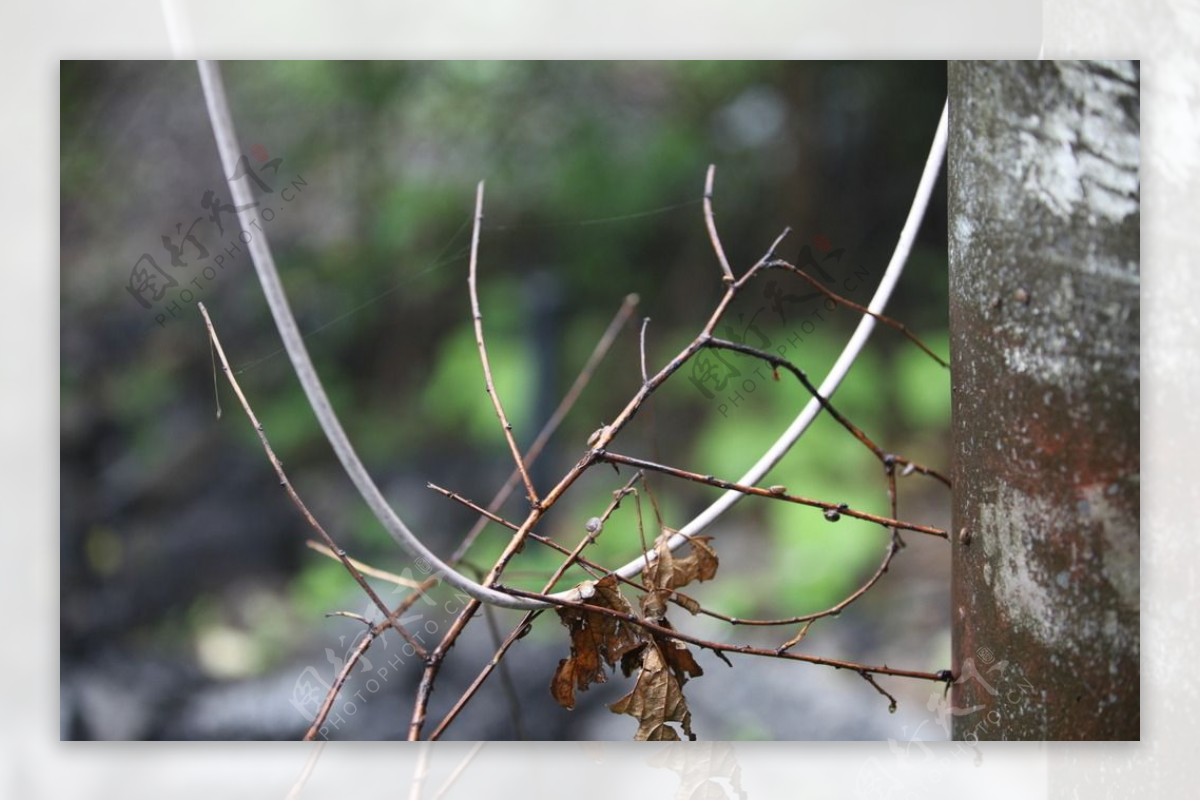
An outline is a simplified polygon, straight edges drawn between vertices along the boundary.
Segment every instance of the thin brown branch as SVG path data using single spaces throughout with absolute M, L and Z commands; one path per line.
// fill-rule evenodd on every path
M 572 385 L 525 454 L 525 465 L 532 465 L 540 455 L 550 438 L 557 430 L 592 378 L 597 367 L 607 354 L 620 331 L 631 316 L 639 301 L 637 294 L 629 294 L 625 298 L 583 366 Z M 450 563 L 455 564 L 463 557 L 489 522 L 487 516 L 482 513 L 450 558 Z M 514 468 L 505 483 L 488 504 L 487 510 L 494 512 L 504 504 L 520 481 L 520 472 Z
M 515 532 L 519 530 L 520 526 L 492 512 L 458 493 L 444 488 L 432 483 L 427 483 L 427 488 L 431 489 L 447 498 L 468 508 L 480 515 L 482 519 L 495 523 Z M 525 535 L 530 539 L 567 555 L 570 551 L 552 539 L 530 531 Z M 579 560 L 585 569 L 593 566 L 589 563 L 584 565 L 584 560 Z M 600 567 L 600 574 L 609 572 Z
M 778 650 L 782 651 L 786 651 L 800 642 L 805 638 L 812 625 L 813 620 L 808 620 L 803 623 L 798 633 L 782 645 Z
M 645 317 L 642 322 L 639 340 L 641 375 L 643 385 L 647 382 L 648 378 L 646 363 L 646 333 L 647 327 L 651 320 L 649 317 Z
M 824 410 L 874 454 L 884 464 L 894 464 L 901 461 L 897 456 L 886 452 L 836 408 L 829 399 L 823 396 L 804 371 L 795 366 L 791 361 L 775 354 L 744 344 L 713 337 L 709 337 L 705 342 L 706 347 L 729 350 L 751 356 L 766 362 L 774 369 L 783 368 L 793 375 L 818 402 Z M 902 462 L 912 467 L 913 470 L 935 478 L 949 486 L 949 480 L 935 471 L 906 459 Z
M 874 666 L 844 660 L 759 648 L 742 644 L 713 642 L 687 634 L 677 629 L 658 624 L 633 614 L 581 602 L 575 602 L 505 586 L 504 590 L 515 595 L 543 601 L 551 604 L 609 616 L 643 628 L 660 636 L 685 642 L 718 654 L 733 653 L 802 662 L 878 675 L 886 675 L 940 682 L 946 681 L 946 671 L 932 672 L 893 668 L 886 665 Z
M 914 472 L 928 476 L 935 479 L 943 484 L 948 488 L 952 487 L 951 480 L 944 474 L 908 460 L 899 456 L 895 456 L 895 463 L 902 466 L 901 476 L 907 476 Z
M 949 364 L 926 345 L 908 328 L 903 324 L 885 315 L 873 311 L 849 299 L 834 292 L 808 274 L 800 268 L 786 261 L 776 259 L 765 265 L 770 268 L 782 269 L 796 274 L 835 303 L 869 316 L 901 333 L 945 369 L 949 369 Z
M 694 614 L 707 616 L 736 626 L 769 627 L 789 625 L 800 623 L 810 624 L 816 620 L 837 615 L 871 589 L 887 571 L 892 559 L 899 549 L 890 542 L 882 563 L 865 583 L 837 604 L 820 611 L 786 618 L 766 619 L 752 619 L 727 615 L 705 607 L 695 610 Z M 491 521 L 515 531 L 519 526 L 485 510 L 459 494 L 430 483 L 429 488 L 488 517 Z M 573 560 L 597 579 L 612 572 L 608 570 L 577 553 Z M 563 554 L 572 554 L 566 547 L 550 539 L 530 532 L 530 538 Z M 644 593 L 648 591 L 646 585 L 613 573 L 622 584 Z M 805 625 L 799 635 L 781 646 L 784 651 L 796 645 L 807 632 L 809 625 Z M 692 609 L 673 595 L 669 600 L 680 608 L 692 613 Z M 776 492 L 768 489 L 769 497 L 776 498 L 782 497 Z M 849 514 L 849 510 L 842 510 L 840 514 Z M 886 524 L 886 518 L 881 521 L 871 521 Z M 524 628 L 519 625 L 516 630 Z
M 304 740 L 311 740 L 323 725 L 344 683 L 344 677 L 341 683 L 335 682 L 327 692 L 317 715 Z M 425 580 L 397 606 L 396 610 L 392 613 L 392 617 L 398 619 L 426 592 L 439 582 L 436 576 L 431 576 Z M 362 649 L 357 649 L 349 655 L 343 668 L 344 675 L 348 676 L 350 671 L 360 660 L 373 642 L 387 627 L 387 620 L 369 628 L 370 640 Z
M 775 369 L 782 368 L 793 374 L 824 410 L 882 461 L 886 455 L 885 451 L 860 429 L 834 407 L 828 398 L 824 397 L 803 371 L 798 368 L 788 360 L 775 354 L 744 344 L 710 336 L 705 342 L 706 347 L 728 350 L 751 356 L 767 362 Z
M 889 712 L 894 713 L 897 708 L 897 702 L 894 696 L 893 696 L 879 685 L 875 678 L 868 671 L 858 671 L 858 674 L 872 686 L 872 687 L 889 701 Z
M 516 527 L 512 538 L 483 582 L 484 586 L 499 587 L 497 581 L 510 560 L 519 550 L 542 516 L 583 473 L 599 461 L 607 446 L 624 428 L 654 391 L 703 347 L 714 341 L 713 332 L 739 290 L 774 258 L 774 251 L 789 231 L 785 229 L 762 258 L 739 280 L 732 280 L 732 271 L 727 272 L 727 289 L 699 335 L 652 377 L 644 375 L 643 384 L 611 424 L 600 428 L 589 441 L 590 450 L 531 510 L 525 521 Z M 479 602 L 472 599 L 459 614 L 435 649 L 429 654 L 414 704 L 408 739 L 419 739 L 434 682 L 447 653 L 478 608 Z M 908 529 L 946 538 L 945 531 L 857 512 L 858 517 L 882 524 L 904 525 Z M 834 415 L 882 460 L 890 458 L 847 419 L 833 411 Z M 538 596 L 520 591 L 511 591 L 511 595 L 553 602 L 575 603 L 560 596 Z M 816 388 L 811 386 L 803 374 L 797 375 L 819 401 L 823 400 Z M 839 513 L 845 506 L 815 502 L 819 507 Z M 511 636 L 513 640 L 528 628 L 522 625 Z M 736 487 L 730 481 L 715 486 Z M 730 650 L 747 653 L 741 645 Z M 791 658 L 796 655 L 782 654 L 781 658 Z M 718 348 L 724 345 L 723 341 L 716 340 Z M 724 658 L 719 647 L 714 651 Z M 830 408 L 827 399 L 822 406 Z M 469 695 L 457 707 L 461 707 Z
M 598 461 L 629 466 L 656 472 L 722 489 L 731 490 L 746 494 L 813 507 L 870 522 L 886 527 L 893 527 L 948 539 L 948 532 L 937 528 L 881 516 L 849 508 L 842 504 L 817 500 L 790 494 L 780 487 L 764 488 L 745 485 L 694 472 L 659 464 L 646 460 L 606 451 L 599 451 L 594 454 Z
M 294 506 L 298 509 L 309 525 L 319 536 L 385 617 L 387 623 L 396 629 L 418 654 L 424 654 L 425 650 L 399 622 L 388 607 L 370 585 L 360 571 L 311 513 L 293 487 L 266 436 L 263 425 L 259 422 L 232 371 L 211 319 L 203 303 L 198 301 L 198 307 L 204 319 L 211 343 L 215 348 L 225 375 L 249 420 L 256 432 L 262 446 L 280 482 Z
M 703 339 L 709 338 L 736 294 L 736 285 L 730 284 L 701 333 L 642 386 L 612 423 L 604 427 L 589 445 L 593 447 L 531 510 L 495 563 L 484 584 L 489 587 L 497 580 L 513 556 L 522 548 L 527 534 L 540 520 L 542 516 L 596 461 L 595 454 L 612 440 L 636 414 L 648 397 L 702 347 Z M 446 655 L 481 603 L 474 597 L 464 606 L 439 643 L 426 659 L 426 667 L 418 687 L 408 734 L 410 740 L 419 739 L 436 676 Z M 761 267 L 761 262 L 753 267 L 748 276 Z
M 315 739 L 328 716 L 333 704 L 344 685 L 350 673 L 373 642 L 386 628 L 387 620 L 374 626 L 369 627 L 358 644 L 346 660 L 326 695 L 316 717 L 304 736 L 304 741 L 310 741 Z
M 713 248 L 721 267 L 723 275 L 723 281 L 727 284 L 734 284 L 735 278 L 719 238 L 716 227 L 713 209 L 713 188 L 715 173 L 715 164 L 710 164 L 707 170 L 704 193 L 704 215 L 707 229 Z
M 497 666 L 501 665 L 504 657 L 513 644 L 527 633 L 533 622 L 540 614 L 540 610 L 534 610 L 526 613 L 483 668 L 431 734 L 429 740 L 437 740 L 472 698 Z M 550 592 L 572 564 L 582 560 L 581 554 L 585 547 L 594 542 L 613 513 L 618 509 L 623 498 L 633 492 L 633 485 L 644 477 L 640 471 L 613 493 L 613 499 L 599 517 L 591 519 L 585 527 L 586 534 L 545 584 L 544 592 Z
M 598 456 L 638 412 L 648 397 L 711 339 L 713 332 L 740 288 L 773 258 L 776 249 L 789 232 L 786 228 L 776 239 L 766 253 L 740 280 L 727 282 L 727 289 L 699 335 L 652 377 L 647 379 L 612 423 L 601 428 L 589 443 L 592 448 L 531 511 L 525 521 L 518 527 L 508 545 L 499 557 L 484 584 L 492 587 L 514 554 L 520 550 L 526 537 L 542 516 L 583 473 L 598 461 Z M 479 601 L 472 599 L 459 614 L 439 643 L 426 659 L 426 667 L 418 687 L 408 734 L 410 740 L 419 739 L 424 723 L 429 700 L 437 674 L 446 655 L 479 607 Z M 945 537 L 946 533 L 931 528 L 925 532 Z
M 517 469 L 526 487 L 529 503 L 534 509 L 540 505 L 539 497 L 528 473 L 521 453 L 515 440 L 512 427 L 507 418 L 493 380 L 491 368 L 483 333 L 482 323 L 483 319 L 479 303 L 476 278 L 477 274 L 478 248 L 482 218 L 482 209 L 484 184 L 481 180 L 477 187 L 476 205 L 469 266 L 469 291 L 472 309 L 476 342 L 480 357 L 485 379 L 485 387 L 499 420 Z

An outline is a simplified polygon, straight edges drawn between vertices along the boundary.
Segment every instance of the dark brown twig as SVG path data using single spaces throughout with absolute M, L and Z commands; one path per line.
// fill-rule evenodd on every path
M 949 364 L 929 348 L 909 329 L 903 324 L 883 314 L 876 313 L 861 305 L 832 291 L 798 267 L 784 260 L 774 260 L 765 265 L 770 268 L 783 269 L 799 276 L 835 303 L 869 316 L 901 333 L 945 369 L 949 369 Z
M 894 713 L 897 707 L 897 702 L 894 696 L 881 687 L 869 671 L 857 671 L 859 675 L 871 685 L 879 693 L 889 700 L 889 712 Z
M 533 622 L 540 614 L 540 609 L 526 613 L 495 652 L 493 656 L 430 735 L 430 740 L 437 740 L 476 693 L 492 672 L 502 661 L 509 648 L 528 631 Z M 586 535 L 569 554 L 546 583 L 544 592 L 550 592 L 569 567 L 581 559 L 582 551 L 595 540 L 612 514 L 619 508 L 621 500 L 628 494 L 632 493 L 634 484 L 644 477 L 639 471 L 620 489 L 613 493 L 613 500 L 598 517 L 588 522 Z
M 823 396 L 804 371 L 795 366 L 791 361 L 775 354 L 741 343 L 710 337 L 705 342 L 706 347 L 729 350 L 751 356 L 766 362 L 776 369 L 782 368 L 792 374 L 818 402 L 824 410 L 874 454 L 883 463 L 895 464 L 899 458 L 885 451 L 835 407 L 829 399 Z M 905 459 L 904 464 L 912 466 L 913 470 L 935 478 L 949 486 L 949 480 L 933 470 Z
M 639 626 L 660 636 L 685 642 L 718 654 L 733 653 L 796 661 L 850 670 L 860 673 L 895 676 L 939 682 L 945 681 L 945 673 L 892 668 L 886 665 L 872 666 L 850 661 L 759 648 L 743 644 L 714 642 L 690 635 L 676 629 L 658 624 L 631 613 L 626 613 L 606 607 L 579 602 L 566 601 L 559 598 L 505 586 L 504 590 L 515 595 L 544 601 L 551 604 L 609 616 Z
M 629 466 L 656 472 L 722 489 L 731 490 L 746 494 L 809 506 L 874 523 L 886 527 L 893 527 L 948 539 L 948 532 L 937 528 L 881 516 L 849 508 L 842 504 L 817 500 L 789 494 L 779 488 L 763 488 L 744 485 L 707 475 L 659 464 L 646 460 L 606 451 L 597 451 L 594 456 L 598 461 Z
M 328 691 L 317 716 L 304 739 L 311 740 L 323 725 L 344 683 L 344 677 L 342 682 L 333 684 Z M 439 582 L 435 575 L 423 580 L 413 591 L 406 596 L 392 613 L 392 617 L 398 620 L 413 604 Z M 347 658 L 342 670 L 346 676 L 364 655 L 366 651 L 387 625 L 383 624 L 377 625 L 370 630 L 376 633 L 370 636 L 370 641 L 364 648 L 353 651 Z

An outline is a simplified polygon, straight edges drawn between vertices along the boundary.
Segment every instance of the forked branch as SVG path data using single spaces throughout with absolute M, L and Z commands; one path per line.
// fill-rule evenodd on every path
M 288 304 L 264 234 L 260 232 L 246 243 L 291 362 L 326 436 L 351 480 L 386 530 L 410 555 L 428 563 L 436 576 L 472 597 L 435 648 L 428 653 L 413 643 L 426 662 L 409 727 L 410 739 L 420 737 L 433 684 L 446 655 L 481 604 L 535 611 L 549 607 L 570 608 L 619 617 L 652 633 L 654 637 L 690 643 L 717 653 L 734 652 L 822 664 L 856 671 L 886 695 L 872 677 L 879 674 L 943 681 L 946 674 L 910 671 L 791 653 L 797 637 L 776 651 L 702 640 L 651 620 L 588 603 L 581 588 L 548 595 L 561 573 L 574 564 L 597 570 L 581 553 L 597 532 L 592 532 L 572 550 L 541 594 L 500 586 L 499 578 L 527 539 L 550 542 L 533 532 L 545 514 L 589 468 L 604 462 L 634 466 L 726 489 L 724 496 L 672 536 L 666 537 L 614 573 L 627 582 L 659 559 L 663 559 L 645 579 L 655 593 L 665 592 L 653 579 L 671 554 L 747 494 L 821 507 L 832 520 L 843 514 L 882 524 L 892 532 L 891 550 L 872 579 L 835 608 L 851 603 L 877 581 L 902 543 L 898 532 L 908 530 L 946 538 L 946 532 L 896 519 L 895 467 L 946 479 L 932 470 L 885 452 L 829 402 L 877 321 L 894 326 L 930 353 L 907 329 L 881 313 L 900 274 L 924 212 L 945 148 L 945 109 L 908 218 L 879 288 L 867 308 L 833 295 L 831 299 L 863 314 L 854 335 L 820 387 L 790 362 L 735 342 L 714 338 L 713 332 L 737 294 L 763 269 L 789 269 L 812 283 L 812 279 L 774 254 L 785 233 L 741 277 L 735 275 L 717 233 L 712 205 L 714 168 L 710 166 L 705 179 L 704 219 L 726 289 L 700 334 L 652 376 L 646 363 L 644 322 L 640 342 L 641 385 L 620 413 L 597 433 L 576 465 L 542 496 L 535 487 L 494 383 L 484 336 L 477 284 L 478 254 L 482 215 L 483 183 L 477 189 L 468 280 L 475 334 L 487 390 L 531 508 L 521 523 L 511 523 L 471 503 L 481 515 L 473 534 L 490 518 L 514 532 L 488 573 L 478 582 L 455 569 L 472 536 L 447 564 L 414 535 L 383 497 L 346 436 L 312 364 Z M 790 427 L 740 481 L 726 481 L 612 453 L 609 447 L 654 392 L 704 347 L 738 351 L 792 372 L 813 396 Z M 781 487 L 761 488 L 757 484 L 824 409 L 880 459 L 887 477 L 891 517 L 883 517 L 786 493 Z M 217 67 L 201 61 L 200 72 L 223 165 L 228 175 L 237 175 L 236 164 L 240 155 Z M 294 496 L 310 522 L 385 615 L 385 622 L 372 626 L 345 671 L 353 665 L 388 624 L 407 637 L 396 618 L 414 601 L 416 592 L 395 610 L 389 610 L 368 585 L 361 569 L 340 550 Z M 251 228 L 253 201 L 245 176 L 229 183 L 243 228 Z M 440 734 L 490 672 L 487 668 L 433 734 Z M 493 667 L 532 620 L 532 613 L 497 650 Z M 235 383 L 237 391 L 286 487 L 277 461 Z M 825 613 L 788 619 L 809 622 Z M 619 493 L 600 524 L 624 497 Z M 461 495 L 440 490 L 463 503 Z M 227 376 L 233 380 L 222 351 Z M 325 706 L 337 695 L 334 687 Z

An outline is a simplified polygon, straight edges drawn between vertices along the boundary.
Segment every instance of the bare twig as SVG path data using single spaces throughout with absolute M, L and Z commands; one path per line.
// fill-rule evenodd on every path
M 600 451 L 595 454 L 598 461 L 629 466 L 661 473 L 690 481 L 737 492 L 744 495 L 751 495 L 813 507 L 870 522 L 886 527 L 893 527 L 948 539 L 948 532 L 934 527 L 898 520 L 852 509 L 843 504 L 817 500 L 790 494 L 777 488 L 764 488 L 745 485 L 694 472 L 659 464 L 646 460 L 606 451 Z
M 786 651 L 800 642 L 805 638 L 812 624 L 813 620 L 806 620 L 803 624 L 797 634 L 782 645 L 778 650 L 782 651 Z
M 713 248 L 721 267 L 725 284 L 732 284 L 735 278 L 719 238 L 716 227 L 712 203 L 713 199 L 713 187 L 715 171 L 715 165 L 710 163 L 706 175 L 704 195 L 704 213 L 706 225 Z
M 642 322 L 640 333 L 639 342 L 640 359 L 642 383 L 644 385 L 648 382 L 646 362 L 646 333 L 647 327 L 651 320 L 649 317 L 645 317 Z
M 874 666 L 843 660 L 759 648 L 742 644 L 709 641 L 628 613 L 605 607 L 581 602 L 565 601 L 559 598 L 509 587 L 504 587 L 508 591 L 520 596 L 535 598 L 551 604 L 609 616 L 643 628 L 660 636 L 685 642 L 719 654 L 734 653 L 803 662 L 863 673 L 894 676 L 941 682 L 945 681 L 945 671 L 933 672 L 893 668 L 886 665 Z
M 516 466 L 526 487 L 529 502 L 532 507 L 537 508 L 540 504 L 538 495 L 525 466 L 522 455 L 513 435 L 513 428 L 507 418 L 500 398 L 493 381 L 491 368 L 483 333 L 482 323 L 483 319 L 478 299 L 477 284 L 478 245 L 483 214 L 482 209 L 484 189 L 484 182 L 480 181 L 477 187 L 474 223 L 472 234 L 468 281 L 474 326 L 476 343 L 479 353 L 485 380 L 485 388 L 501 424 L 502 429 Z
M 690 613 L 707 616 L 737 626 L 768 627 L 791 625 L 798 623 L 808 624 L 821 618 L 835 616 L 861 597 L 874 586 L 886 571 L 892 559 L 899 549 L 889 542 L 884 559 L 878 568 L 866 582 L 836 604 L 821 611 L 783 618 L 769 619 L 755 619 L 731 616 L 703 607 L 695 609 L 672 596 L 671 602 Z M 623 584 L 643 593 L 649 589 L 639 582 L 612 572 L 578 554 L 575 558 L 575 562 L 597 579 L 605 575 L 613 575 Z M 431 484 L 427 486 L 448 498 L 486 515 L 494 522 L 515 531 L 519 526 L 487 511 L 455 492 Z M 531 532 L 528 537 L 565 555 L 572 554 L 567 548 L 550 539 Z M 770 489 L 747 494 L 763 494 L 767 497 L 788 500 L 788 496 L 779 494 L 777 490 Z M 801 630 L 801 634 L 784 644 L 781 649 L 786 650 L 800 641 L 809 628 L 806 624 Z M 836 508 L 839 513 L 853 516 L 849 509 L 837 503 Z M 870 521 L 887 527 L 888 518 Z M 825 504 L 822 508 L 833 512 L 833 504 Z
M 525 454 L 525 465 L 531 465 L 536 461 L 550 438 L 557 430 L 592 378 L 597 367 L 607 354 L 620 331 L 632 314 L 639 301 L 637 294 L 628 294 L 605 330 L 570 388 L 545 424 Z M 486 515 L 481 515 L 449 559 L 450 564 L 457 564 L 464 556 L 488 522 Z M 502 506 L 520 481 L 520 472 L 514 468 L 505 483 L 485 508 L 494 512 Z
M 363 635 L 362 638 L 342 667 L 335 679 L 310 727 L 304 736 L 303 740 L 310 741 L 317 737 L 337 697 L 351 672 L 366 651 L 386 627 L 381 624 L 370 627 Z
M 336 682 L 330 687 L 314 720 L 304 739 L 312 740 L 320 730 L 344 684 L 345 678 L 359 661 L 374 641 L 386 628 L 386 620 L 383 623 L 370 627 L 368 633 L 368 640 L 362 648 L 356 648 L 347 658 L 343 666 L 341 682 Z M 420 597 L 437 583 L 437 577 L 430 577 L 425 580 L 399 604 L 391 615 L 398 620 Z
M 784 368 L 794 375 L 825 411 L 881 460 L 885 457 L 885 451 L 880 447 L 858 427 L 836 409 L 833 405 L 808 378 L 806 373 L 787 360 L 775 354 L 740 343 L 717 338 L 710 338 L 705 343 L 706 347 L 728 350 L 752 356 L 767 362 L 774 368 Z
M 707 347 L 730 350 L 755 357 L 766 362 L 776 369 L 782 368 L 791 373 L 832 417 L 866 447 L 885 465 L 894 465 L 898 460 L 896 456 L 885 451 L 843 414 L 837 410 L 829 400 L 823 396 L 804 371 L 799 369 L 789 360 L 775 354 L 740 343 L 710 337 L 705 343 Z M 912 466 L 913 470 L 938 479 L 949 486 L 949 480 L 936 471 L 905 459 L 904 464 Z
M 511 646 L 527 632 L 542 610 L 528 611 L 496 651 L 493 656 L 430 735 L 431 740 L 438 739 L 480 688 L 494 669 L 498 666 Z M 586 534 L 557 569 L 546 583 L 543 592 L 550 592 L 571 565 L 581 560 L 582 551 L 594 542 L 613 513 L 618 509 L 623 498 L 634 492 L 633 485 L 644 478 L 640 470 L 620 488 L 613 493 L 613 499 L 606 507 L 599 517 L 589 521 L 586 527 Z
M 703 346 L 704 339 L 711 338 L 712 332 L 736 294 L 736 284 L 730 284 L 701 333 L 656 374 L 648 379 L 611 424 L 602 428 L 594 440 L 589 443 L 592 448 L 531 510 L 499 557 L 483 583 L 482 588 L 489 592 L 513 556 L 521 550 L 527 535 L 551 506 L 595 463 L 597 453 L 616 437 L 636 414 L 649 396 Z M 425 713 L 436 676 L 447 653 L 479 607 L 481 595 L 473 595 L 472 600 L 465 605 L 438 645 L 427 657 L 425 671 L 419 684 L 409 729 L 409 739 L 418 739 L 425 720 Z M 580 598 L 578 587 L 556 595 L 571 600 Z M 773 248 L 751 269 L 751 273 L 774 256 Z M 512 607 L 524 596 L 510 595 L 504 605 Z M 626 576 L 638 574 L 641 564 L 634 564 Z M 668 546 L 675 549 L 685 538 Z
M 914 472 L 929 476 L 944 484 L 948 488 L 952 487 L 951 480 L 944 474 L 908 460 L 899 456 L 895 456 L 895 463 L 903 467 L 901 474 L 903 476 L 907 476 Z
M 949 369 L 949 364 L 926 345 L 905 325 L 885 315 L 873 311 L 856 303 L 849 299 L 834 292 L 800 268 L 784 260 L 774 260 L 766 266 L 773 268 L 786 270 L 800 277 L 811 285 L 835 303 L 867 315 L 899 332 L 907 338 L 944 368 Z
M 727 290 L 699 335 L 652 377 L 647 378 L 640 389 L 611 424 L 602 428 L 589 443 L 592 448 L 531 511 L 528 517 L 519 527 L 484 582 L 485 587 L 494 585 L 510 559 L 521 547 L 527 534 L 551 505 L 589 468 L 597 461 L 597 457 L 628 423 L 654 391 L 712 338 L 713 331 L 737 293 L 754 275 L 775 257 L 775 249 L 787 234 L 786 229 L 775 241 L 767 252 L 741 279 L 727 281 Z M 434 680 L 445 656 L 478 608 L 479 602 L 473 599 L 464 608 L 426 661 L 426 670 L 419 685 L 409 732 L 409 739 L 419 738 Z M 644 565 L 645 551 L 641 558 L 618 569 L 617 574 L 623 577 L 635 576 Z M 667 547 L 674 551 L 695 532 L 681 530 L 667 540 Z M 553 596 L 573 602 L 579 597 L 577 588 Z M 935 138 L 934 152 L 940 153 L 938 142 L 944 147 L 944 131 L 939 127 L 939 137 Z M 921 186 L 933 182 L 928 167 Z M 900 268 L 890 269 L 892 276 L 898 276 Z M 527 594 L 512 593 L 517 597 L 532 597 Z
M 519 526 L 457 493 L 432 483 L 426 483 L 428 488 L 474 511 L 486 520 L 500 525 L 514 532 L 520 530 Z M 570 554 L 569 550 L 552 539 L 530 531 L 526 533 L 527 538 L 565 554 Z M 592 566 L 579 559 L 580 564 L 586 569 Z
M 889 700 L 889 712 L 895 713 L 897 706 L 897 702 L 894 696 L 893 696 L 879 685 L 876 679 L 872 676 L 870 672 L 861 669 L 858 674 L 871 685 L 875 690 Z
M 320 537 L 328 549 L 332 552 L 385 617 L 388 624 L 393 626 L 420 654 L 425 650 L 395 618 L 389 608 L 376 593 L 358 568 L 315 518 L 298 495 L 283 469 L 282 464 L 274 452 L 265 434 L 263 425 L 259 422 L 231 370 L 227 358 L 206 308 L 202 302 L 198 302 L 198 307 L 203 317 L 212 345 L 215 349 L 226 377 L 256 433 L 265 452 L 280 482 L 294 506 L 298 509 L 309 525 Z

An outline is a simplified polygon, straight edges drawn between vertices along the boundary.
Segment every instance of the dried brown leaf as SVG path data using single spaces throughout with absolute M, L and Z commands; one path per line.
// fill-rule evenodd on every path
M 668 547 L 668 540 L 677 532 L 665 527 L 655 543 L 655 558 L 644 572 L 646 583 L 656 589 L 674 590 L 685 586 L 694 581 L 705 581 L 714 578 L 719 562 L 718 558 L 714 550 L 708 543 L 713 539 L 709 536 L 697 536 L 689 537 L 689 553 L 681 557 L 673 554 Z
M 659 646 L 667 664 L 675 674 L 681 685 L 686 682 L 688 677 L 697 677 L 703 675 L 703 670 L 695 660 L 691 652 L 683 642 L 655 635 L 654 639 Z
M 637 648 L 641 641 L 639 634 L 621 620 L 601 613 L 563 607 L 557 610 L 560 620 L 569 630 L 571 639 L 570 658 L 560 660 L 551 682 L 551 694 L 562 707 L 572 709 L 575 704 L 575 692 L 585 690 L 592 684 L 606 681 L 605 665 L 612 669 L 629 652 Z M 594 584 L 594 594 L 586 600 L 590 605 L 603 607 L 626 613 L 632 613 L 631 607 L 621 594 L 615 576 L 608 576 Z
M 699 602 L 693 598 L 682 593 L 676 592 L 675 599 L 679 604 L 693 615 L 697 615 L 701 610 L 701 606 Z
M 660 648 L 659 640 L 649 644 L 641 650 L 641 668 L 633 690 L 609 707 L 614 713 L 631 715 L 638 720 L 638 728 L 635 734 L 635 740 L 680 740 L 679 733 L 669 723 L 678 723 L 689 739 L 694 740 L 695 736 L 691 729 L 691 716 L 675 671 L 668 665 L 671 659 L 680 659 L 676 654 L 666 658 Z
M 663 619 L 666 611 L 666 605 L 673 591 L 694 581 L 705 581 L 714 577 L 719 563 L 716 553 L 708 543 L 713 538 L 706 536 L 689 537 L 689 552 L 684 556 L 675 556 L 668 547 L 668 541 L 675 531 L 664 527 L 654 546 L 655 559 L 651 561 L 643 572 L 644 581 L 649 590 L 641 601 L 643 616 L 652 619 Z M 687 596 L 675 593 L 688 610 L 695 614 L 699 611 L 699 603 Z

